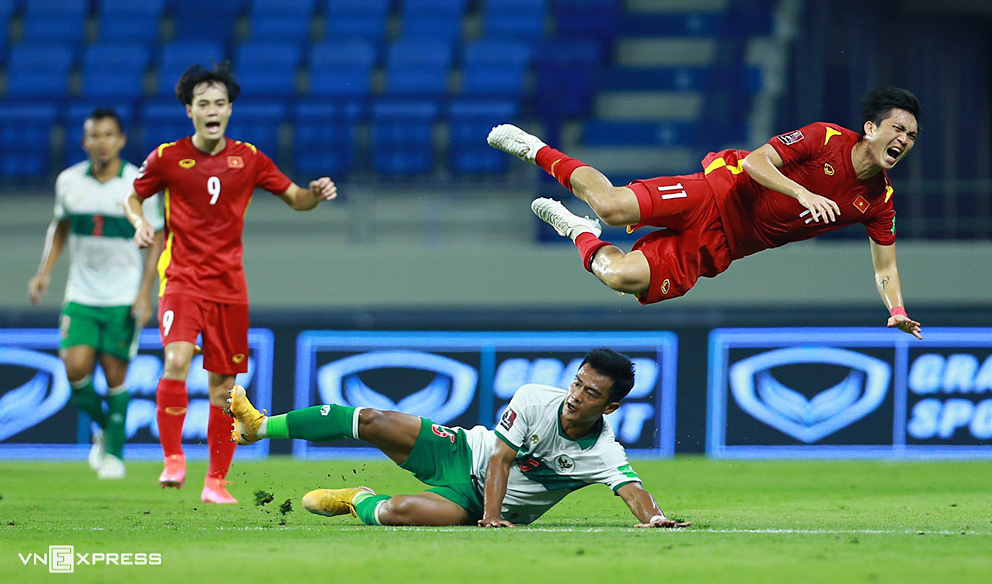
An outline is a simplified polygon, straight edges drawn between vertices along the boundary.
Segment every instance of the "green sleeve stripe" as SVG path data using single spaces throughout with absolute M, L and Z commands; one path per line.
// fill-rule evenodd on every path
M 618 489 L 628 484 L 635 483 L 639 483 L 642 481 L 638 480 L 631 480 L 624 482 L 617 485 L 612 489 L 615 494 L 618 490 Z
M 516 451 L 520 451 L 520 447 L 514 444 L 507 438 L 501 434 L 498 430 L 494 430 L 494 432 L 498 438 L 499 438 L 505 443 Z
M 122 238 L 132 238 L 135 232 L 133 227 L 125 217 L 94 214 L 72 214 L 69 219 L 71 223 L 71 233 L 75 235 L 86 236 Z

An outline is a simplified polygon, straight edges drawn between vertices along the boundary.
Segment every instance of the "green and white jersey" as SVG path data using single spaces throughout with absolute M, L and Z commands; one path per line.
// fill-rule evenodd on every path
M 565 390 L 546 385 L 528 384 L 518 389 L 505 411 L 496 429 L 492 432 L 480 426 L 465 431 L 473 457 L 473 474 L 478 480 L 478 485 L 484 485 L 488 464 L 498 438 L 519 452 L 511 467 L 502 512 L 503 518 L 515 523 L 526 524 L 533 522 L 572 491 L 594 483 L 603 483 L 616 492 L 622 485 L 641 481 L 628 462 L 624 448 L 617 441 L 609 424 L 604 420 L 586 437 L 574 441 L 565 434 L 559 421 L 566 394 Z
M 137 297 L 144 268 L 144 253 L 140 251 L 133 239 L 134 229 L 125 217 L 123 203 L 131 192 L 139 169 L 125 160 L 118 175 L 102 184 L 93 177 L 89 161 L 83 161 L 62 171 L 56 181 L 55 219 L 70 222 L 69 250 L 70 263 L 65 300 L 91 306 L 119 306 L 132 304 Z M 163 229 L 164 222 L 157 195 L 144 201 L 144 214 L 155 231 Z

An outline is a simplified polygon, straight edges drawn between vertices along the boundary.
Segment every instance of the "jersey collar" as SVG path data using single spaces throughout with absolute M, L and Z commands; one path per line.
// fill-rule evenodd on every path
M 122 158 L 117 178 L 123 178 L 126 164 Z M 95 178 L 92 171 L 92 162 L 88 161 L 86 170 L 85 175 Z
M 602 431 L 603 425 L 603 421 L 602 417 L 592 428 L 588 434 L 578 439 L 573 439 L 566 434 L 561 423 L 561 418 L 565 401 L 563 400 L 558 410 L 557 421 L 557 427 L 559 436 L 573 442 L 577 443 L 581 450 L 587 450 L 595 445 Z

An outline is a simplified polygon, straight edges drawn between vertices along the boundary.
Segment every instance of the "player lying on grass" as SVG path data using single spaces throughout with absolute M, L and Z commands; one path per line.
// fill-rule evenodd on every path
M 314 490 L 304 495 L 303 506 L 310 512 L 330 516 L 352 513 L 367 525 L 389 525 L 510 527 L 533 522 L 572 491 L 594 483 L 604 483 L 623 499 L 638 521 L 636 527 L 687 527 L 690 523 L 668 520 L 630 465 L 604 416 L 616 410 L 634 384 L 633 363 L 625 356 L 605 347 L 588 352 L 568 390 L 537 384 L 523 385 L 512 398 L 495 431 L 479 426 L 469 429 L 445 427 L 406 413 L 332 405 L 315 406 L 268 418 L 252 406 L 240 385 L 231 389 L 230 409 L 236 419 L 232 439 L 243 445 L 265 438 L 301 439 L 318 442 L 354 437 L 373 445 L 432 489 L 416 494 L 391 497 L 364 487 Z
M 868 93 L 863 104 L 861 134 L 831 123 L 815 123 L 776 137 L 753 152 L 729 150 L 709 154 L 702 162 L 704 173 L 633 181 L 629 186 L 616 187 L 599 171 L 544 144 L 541 140 L 509 124 L 495 127 L 488 136 L 489 145 L 540 166 L 591 208 L 607 225 L 628 226 L 629 232 L 646 225 L 666 228 L 643 235 L 628 254 L 599 238 L 602 230 L 598 221 L 573 215 L 558 201 L 544 198 L 533 201 L 532 210 L 559 233 L 572 239 L 582 256 L 583 267 L 616 291 L 634 294 L 643 305 L 683 296 L 702 277 L 713 277 L 727 269 L 732 261 L 763 250 L 806 239 L 856 223 L 864 223 L 869 237 L 877 290 L 890 314 L 887 325 L 921 338 L 921 325 L 906 316 L 895 252 L 895 212 L 887 173 L 913 148 L 918 135 L 919 102 L 911 92 L 896 88 L 880 88 Z

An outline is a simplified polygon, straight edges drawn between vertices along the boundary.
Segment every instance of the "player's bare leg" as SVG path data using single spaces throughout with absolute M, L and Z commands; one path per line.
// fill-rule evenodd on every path
M 377 518 L 382 525 L 411 526 L 434 526 L 467 525 L 476 523 L 466 510 L 453 502 L 431 492 L 424 492 L 413 495 L 397 495 L 383 502 L 379 508 Z

